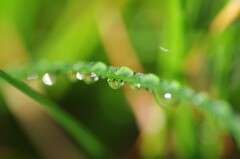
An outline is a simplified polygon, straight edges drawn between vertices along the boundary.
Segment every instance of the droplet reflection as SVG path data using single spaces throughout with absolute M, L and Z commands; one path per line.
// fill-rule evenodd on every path
M 76 78 L 79 80 L 83 80 L 84 78 L 84 74 L 82 74 L 78 72 L 76 75 Z
M 95 73 L 91 73 L 90 76 L 94 81 L 98 81 L 99 79 L 99 78 Z
M 140 83 L 136 83 L 134 84 L 130 84 L 130 86 L 133 90 L 137 90 L 141 89 L 141 84 Z
M 89 73 L 91 74 L 86 74 L 84 75 L 84 79 L 83 79 L 86 84 L 91 84 L 99 80 L 99 77 L 94 73 Z
M 165 99 L 171 99 L 172 95 L 171 93 L 165 93 L 164 96 Z
M 55 82 L 54 77 L 48 73 L 45 73 L 42 78 L 42 80 L 45 85 L 52 86 Z
M 121 80 L 110 78 L 109 77 L 107 81 L 109 85 L 112 89 L 117 89 L 121 88 L 124 84 L 125 83 Z

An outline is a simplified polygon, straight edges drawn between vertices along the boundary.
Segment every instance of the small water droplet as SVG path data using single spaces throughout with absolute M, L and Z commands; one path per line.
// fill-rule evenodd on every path
M 109 85 L 112 89 L 117 89 L 121 88 L 124 84 L 124 81 L 112 78 L 108 78 L 107 81 Z
M 107 69 L 107 65 L 102 62 L 98 61 L 99 62 L 94 62 L 89 64 L 89 68 L 95 71 L 106 71 Z
M 86 74 L 84 75 L 84 79 L 83 79 L 86 84 L 90 84 L 95 82 L 99 80 L 99 77 L 94 73 L 89 73 L 91 74 Z
M 135 84 L 130 84 L 130 86 L 133 90 L 137 90 L 141 89 L 141 84 L 139 83 L 133 83 Z
M 167 92 L 155 91 L 154 94 L 154 96 L 156 100 L 159 105 L 164 107 L 169 108 L 176 106 L 179 102 L 179 101 L 176 97 L 172 92 Z
M 134 73 L 130 68 L 123 66 L 124 67 L 120 67 L 120 68 L 116 70 L 115 74 L 118 75 L 123 75 L 128 77 L 132 77 Z
M 109 73 L 115 73 L 116 72 L 118 68 L 111 66 L 109 66 L 107 70 L 108 70 Z
M 76 75 L 76 78 L 79 80 L 83 80 L 85 76 L 84 74 L 78 72 Z
M 43 83 L 46 85 L 51 86 L 55 83 L 55 79 L 54 76 L 48 73 L 45 73 L 42 78 Z
M 135 73 L 134 78 L 140 80 L 144 77 L 143 73 Z
M 27 76 L 27 80 L 33 80 L 38 79 L 39 75 L 36 73 L 32 74 L 31 74 Z

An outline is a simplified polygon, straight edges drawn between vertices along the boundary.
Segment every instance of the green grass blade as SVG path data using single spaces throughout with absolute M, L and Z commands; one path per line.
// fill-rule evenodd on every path
M 100 142 L 95 138 L 93 134 L 86 129 L 85 127 L 72 117 L 63 110 L 53 102 L 39 93 L 35 91 L 28 86 L 24 83 L 20 81 L 13 78 L 4 72 L 4 71 L 0 70 L 0 77 L 6 81 L 13 86 L 20 90 L 27 95 L 36 101 L 44 106 L 45 109 L 48 114 L 58 123 L 76 140 L 85 150 L 89 155 L 95 158 L 103 158 L 109 155 L 110 151 Z

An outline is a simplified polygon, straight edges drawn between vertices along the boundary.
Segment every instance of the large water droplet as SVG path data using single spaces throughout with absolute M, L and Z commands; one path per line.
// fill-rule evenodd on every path
M 43 83 L 46 85 L 51 86 L 55 83 L 55 79 L 54 76 L 48 73 L 45 73 L 42 78 Z
M 125 83 L 121 80 L 112 78 L 108 78 L 107 81 L 109 85 L 112 89 L 117 89 L 121 88 L 124 84 Z
M 128 77 L 132 77 L 134 73 L 133 72 L 130 68 L 123 66 L 124 67 L 120 67 L 120 68 L 116 70 L 115 74 L 118 75 L 123 75 Z
M 173 94 L 175 93 L 169 92 L 164 92 L 158 91 L 154 91 L 154 96 L 156 100 L 159 105 L 164 107 L 166 108 L 170 108 L 175 106 L 179 103 L 179 99 L 177 99 L 177 97 Z
M 137 90 L 141 89 L 141 84 L 139 83 L 133 83 L 135 84 L 130 84 L 130 86 L 133 90 Z
M 76 75 L 76 78 L 79 80 L 83 80 L 85 76 L 84 74 L 78 72 Z
M 31 74 L 27 76 L 27 80 L 33 80 L 38 79 L 39 75 L 36 73 L 32 74 Z
M 94 73 L 89 73 L 91 74 L 86 74 L 84 75 L 84 79 L 83 79 L 86 84 L 90 84 L 95 82 L 99 80 L 99 77 Z

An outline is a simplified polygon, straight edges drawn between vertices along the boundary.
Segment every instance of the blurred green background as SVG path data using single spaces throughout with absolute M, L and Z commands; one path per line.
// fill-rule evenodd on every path
M 199 1 L 185 0 L 151 0 L 119 0 L 115 1 L 107 0 L 96 1 L 74 0 L 0 0 L 0 68 L 4 69 L 17 67 L 35 61 L 66 62 L 89 61 L 101 61 L 113 66 L 127 66 L 138 72 L 151 72 L 166 80 L 175 80 L 198 91 L 207 91 L 214 99 L 222 99 L 230 102 L 235 112 L 239 112 L 240 77 L 240 19 L 240 0 L 203 0 Z M 144 158 L 148 159 L 169 158 L 240 158 L 240 152 L 231 134 L 217 123 L 211 115 L 196 108 L 185 104 L 180 104 L 175 110 L 168 112 L 157 105 L 149 92 L 144 90 L 136 91 L 131 91 L 127 85 L 124 89 L 114 90 L 108 86 L 106 80 L 101 80 L 88 86 L 82 82 L 73 82 L 63 77 L 58 77 L 56 83 L 52 87 L 45 86 L 38 80 L 27 83 L 46 95 L 74 117 L 96 136 L 120 158 L 133 159 Z M 34 102 L 9 86 L 5 86 L 1 82 L 0 105 L 0 159 L 31 159 L 42 158 L 51 159 L 56 158 L 60 159 L 91 158 L 64 129 L 57 124 Z

